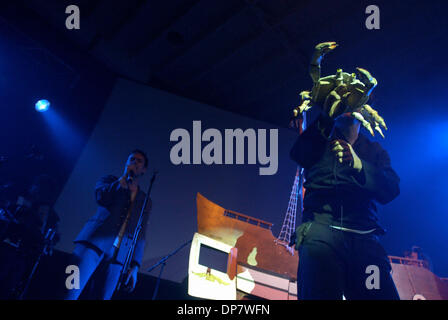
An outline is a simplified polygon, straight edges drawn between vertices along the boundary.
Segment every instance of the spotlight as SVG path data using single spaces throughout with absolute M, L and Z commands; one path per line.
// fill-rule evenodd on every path
M 39 112 L 44 112 L 48 110 L 50 106 L 50 102 L 47 100 L 39 100 L 35 105 L 35 110 Z

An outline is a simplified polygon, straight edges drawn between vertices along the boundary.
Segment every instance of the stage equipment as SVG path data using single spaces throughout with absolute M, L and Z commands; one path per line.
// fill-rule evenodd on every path
M 161 265 L 161 267 L 157 280 L 155 288 L 153 293 L 152 300 L 155 300 L 157 295 L 160 282 L 162 273 L 167 261 L 170 257 L 174 255 L 183 248 L 192 242 L 192 240 L 189 240 L 178 248 L 172 252 L 161 259 L 155 264 L 149 268 L 148 268 L 146 272 L 150 272 L 154 269 L 160 265 Z
M 38 112 L 43 112 L 47 111 L 50 107 L 50 102 L 48 100 L 42 99 L 44 100 L 39 100 L 35 105 L 35 110 Z

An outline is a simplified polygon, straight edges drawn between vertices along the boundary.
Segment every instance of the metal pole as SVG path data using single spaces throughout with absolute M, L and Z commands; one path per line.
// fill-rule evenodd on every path
M 166 259 L 162 264 L 156 284 L 152 298 L 152 300 L 156 300 L 155 299 L 157 295 L 160 282 L 162 273 L 164 268 L 166 264 Z

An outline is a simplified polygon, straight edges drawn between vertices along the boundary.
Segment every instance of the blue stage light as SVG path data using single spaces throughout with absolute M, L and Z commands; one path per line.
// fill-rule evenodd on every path
M 35 110 L 39 112 L 44 112 L 48 110 L 50 106 L 50 102 L 49 101 L 44 99 L 45 100 L 39 100 L 35 105 Z

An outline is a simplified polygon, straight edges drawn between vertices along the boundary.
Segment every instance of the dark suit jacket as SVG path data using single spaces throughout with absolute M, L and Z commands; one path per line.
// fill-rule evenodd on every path
M 114 242 L 127 215 L 128 209 L 130 205 L 130 191 L 121 187 L 117 177 L 109 175 L 102 178 L 97 182 L 95 191 L 96 201 L 98 205 L 98 209 L 93 217 L 89 219 L 75 240 L 75 242 L 87 242 L 103 252 L 109 252 Z M 133 209 L 124 235 L 132 238 L 137 225 L 140 213 L 143 206 L 146 195 L 141 189 L 139 189 L 135 200 Z M 151 203 L 150 198 L 146 207 L 141 230 L 135 250 L 131 266 L 136 264 L 140 267 L 144 250 L 146 229 Z

